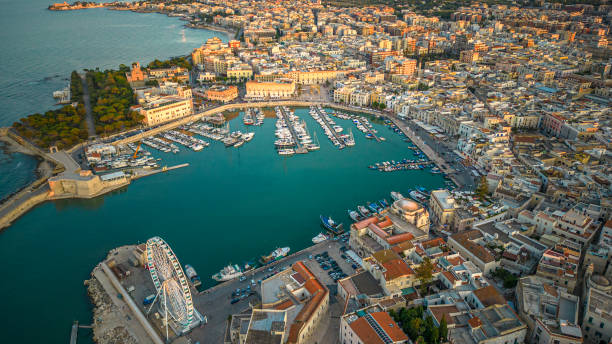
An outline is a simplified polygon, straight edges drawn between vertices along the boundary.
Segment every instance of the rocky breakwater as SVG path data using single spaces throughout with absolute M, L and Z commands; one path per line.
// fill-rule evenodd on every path
M 122 319 L 120 311 L 104 288 L 101 282 L 94 276 L 90 279 L 85 281 L 85 283 L 90 300 L 93 306 L 93 338 L 96 343 L 100 344 L 123 343 L 127 344 L 138 343 L 134 336 L 130 333 L 126 327 L 122 325 Z

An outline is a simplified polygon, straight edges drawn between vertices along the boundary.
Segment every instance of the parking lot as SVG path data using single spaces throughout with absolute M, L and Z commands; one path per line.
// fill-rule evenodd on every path
M 329 273 L 332 268 L 324 270 L 314 256 L 322 255 L 327 252 L 326 264 L 331 265 L 330 257 L 344 274 L 351 275 L 355 271 L 349 262 L 342 258 L 343 253 L 340 249 L 344 246 L 348 247 L 348 233 L 343 236 L 335 240 L 329 240 L 312 246 L 266 266 L 249 272 L 243 278 L 232 280 L 203 291 L 194 296 L 194 303 L 199 311 L 207 317 L 208 323 L 193 330 L 188 336 L 194 342 L 198 341 L 215 343 L 222 342 L 228 317 L 233 314 L 237 314 L 248 308 L 250 304 L 256 304 L 260 302 L 260 285 L 262 280 L 288 268 L 297 261 L 304 261 L 306 265 L 320 281 L 330 289 L 330 305 L 331 312 L 330 321 L 325 323 L 325 328 L 319 329 L 321 333 L 321 339 L 325 338 L 327 344 L 327 338 L 338 336 L 339 319 L 341 308 L 335 300 L 336 283 Z

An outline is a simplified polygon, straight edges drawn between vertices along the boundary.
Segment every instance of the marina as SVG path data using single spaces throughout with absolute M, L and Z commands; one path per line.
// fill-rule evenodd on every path
M 319 105 L 315 106 L 311 106 L 309 111 L 311 116 L 316 120 L 323 129 L 325 134 L 338 149 L 342 149 L 348 146 L 355 146 L 355 141 L 352 132 L 346 136 L 346 134 L 342 135 L 340 134 L 344 129 L 340 126 L 335 123 L 329 116 L 327 112 Z
M 209 277 L 229 264 L 256 261 L 260 255 L 270 253 L 278 247 L 291 247 L 290 254 L 312 245 L 312 238 L 322 231 L 319 215 L 323 214 L 347 225 L 351 221 L 347 209 L 370 200 L 377 200 L 389 195 L 384 191 L 414 189 L 415 182 L 430 189 L 443 186 L 443 177 L 421 170 L 410 171 L 411 178 L 402 173 L 373 173 L 363 166 L 371 162 L 411 156 L 412 152 L 398 135 L 389 135 L 387 144 L 380 144 L 361 135 L 355 135 L 356 149 L 339 151 L 329 140 L 321 140 L 320 150 L 297 159 L 280 159 L 274 148 L 275 120 L 266 120 L 260 127 L 244 126 L 241 115 L 229 121 L 232 131 L 246 132 L 254 128 L 255 138 L 238 149 L 227 149 L 222 142 L 196 134 L 212 144 L 198 152 L 180 147 L 177 153 L 157 151 L 142 145 L 154 157 L 169 166 L 189 163 L 189 167 L 141 179 L 131 184 L 127 192 L 117 192 L 89 200 L 66 200 L 44 203 L 22 217 L 3 233 L 4 240 L 0 242 L 0 258 L 4 258 L 6 271 L 17 271 L 24 264 L 36 264 L 36 259 L 44 259 L 54 266 L 74 273 L 62 275 L 62 289 L 51 286 L 45 295 L 41 294 L 22 276 L 16 276 L 16 283 L 20 283 L 31 299 L 27 305 L 9 299 L 4 307 L 7 311 L 17 312 L 24 307 L 31 309 L 35 304 L 44 302 L 55 311 L 41 310 L 44 319 L 57 318 L 57 327 L 64 330 L 58 334 L 58 341 L 66 340 L 66 329 L 76 318 L 85 325 L 92 322 L 89 306 L 84 295 L 82 283 L 103 254 L 120 243 L 136 242 L 157 234 L 169 241 L 182 261 L 194 267 L 201 279 L 201 288 L 209 288 L 218 283 Z M 325 135 L 322 128 L 308 115 L 309 108 L 295 108 L 295 114 L 305 121 L 313 137 Z M 192 129 L 208 125 L 206 132 L 217 133 L 227 130 L 227 121 L 220 116 L 215 124 L 209 121 L 197 121 L 187 126 Z M 69 250 L 79 261 L 70 261 L 51 253 L 57 250 Z M 228 218 L 232 219 L 232 236 L 215 235 L 215 228 L 228 228 Z M 267 221 L 282 212 L 293 214 L 284 221 Z M 56 236 L 67 237 L 51 248 L 44 244 Z M 169 204 L 163 211 L 153 212 L 147 210 L 159 206 L 160 200 Z M 53 271 L 42 271 L 40 277 L 50 279 L 58 277 Z M 372 122 L 373 127 L 381 133 L 385 127 Z M 87 242 L 96 242 L 99 248 L 93 251 Z M 355 188 L 356 183 L 366 183 L 368 188 Z M 146 213 L 146 218 L 134 216 L 133 213 Z M 258 276 L 269 274 L 267 266 Z M 235 304 L 237 310 L 244 304 L 243 300 Z M 87 224 L 88 231 L 83 235 L 83 223 Z M 336 119 L 341 125 L 350 124 L 341 119 Z M 337 241 L 327 240 L 322 245 L 333 244 Z M 214 240 L 203 239 L 210 235 L 214 235 Z M 351 177 L 346 177 L 346 170 L 351 170 Z M 24 252 L 36 252 L 41 254 L 31 255 Z M 228 283 L 238 283 L 239 277 Z M 221 305 L 229 306 L 229 299 Z M 58 314 L 57 309 L 67 309 Z M 40 218 L 50 219 L 41 223 Z
M 338 118 L 352 121 L 356 125 L 357 129 L 364 133 L 366 138 L 371 139 L 375 139 L 378 143 L 386 140 L 384 137 L 380 137 L 377 135 L 378 131 L 374 129 L 372 125 L 366 117 L 346 113 L 335 110 L 331 113 Z
M 307 133 L 305 123 L 300 121 L 300 118 L 293 113 L 286 107 L 276 107 L 275 110 L 277 117 L 276 127 L 277 129 L 275 133 L 278 140 L 274 142 L 278 150 L 279 155 L 306 154 L 310 150 L 306 149 L 312 144 L 311 136 Z

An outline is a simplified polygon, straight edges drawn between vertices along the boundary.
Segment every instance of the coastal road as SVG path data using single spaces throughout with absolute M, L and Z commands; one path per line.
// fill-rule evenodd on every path
M 94 138 L 96 135 L 95 124 L 91 108 L 90 97 L 85 74 L 79 74 L 81 78 L 82 82 L 83 90 L 83 100 L 86 112 L 86 120 L 89 138 Z
M 411 120 L 402 120 L 398 119 L 398 121 L 406 127 L 410 128 L 420 139 L 444 160 L 446 164 L 454 170 L 452 175 L 456 180 L 462 184 L 461 188 L 467 190 L 473 190 L 475 184 L 469 169 L 464 167 L 460 162 L 462 159 L 453 152 L 455 146 L 454 142 L 450 141 L 448 142 L 439 140 L 433 137 L 426 131 Z

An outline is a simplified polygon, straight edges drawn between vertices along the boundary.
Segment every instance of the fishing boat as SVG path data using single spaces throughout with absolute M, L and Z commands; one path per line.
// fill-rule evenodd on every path
M 329 236 L 326 235 L 322 233 L 319 233 L 318 235 L 313 238 L 312 237 L 312 242 L 316 244 L 317 244 L 329 239 Z
M 214 274 L 212 277 L 215 281 L 221 282 L 230 280 L 238 277 L 242 275 L 243 273 L 239 266 L 235 264 L 234 265 L 230 264 L 222 269 L 219 273 Z
M 338 224 L 330 217 L 320 215 L 320 218 L 322 223 L 325 228 L 335 234 L 339 234 L 342 233 L 342 224 Z
M 417 190 L 413 190 L 411 191 L 410 192 L 410 197 L 417 201 L 422 203 L 426 202 L 427 198 L 425 195 Z
M 393 200 L 396 201 L 403 199 L 405 199 L 405 198 L 402 194 L 398 192 L 393 191 L 390 193 Z
M 368 208 L 370 210 L 375 213 L 378 213 L 379 211 L 379 206 L 374 202 L 367 202 Z
M 187 264 L 185 266 L 185 273 L 187 276 L 191 281 L 195 287 L 197 287 L 201 285 L 201 281 L 195 270 L 191 265 Z
M 281 247 L 283 248 L 278 248 L 273 251 L 270 255 L 266 256 L 262 256 L 261 259 L 262 263 L 265 264 L 275 261 L 284 257 L 289 253 L 290 249 L 289 247 Z
M 350 217 L 350 218 L 356 222 L 357 222 L 363 219 L 363 218 L 357 211 L 351 210 L 349 208 L 348 213 Z
M 379 200 L 379 202 L 383 208 L 388 208 L 389 206 L 389 204 L 387 200 L 383 198 L 384 199 Z
M 370 217 L 371 215 L 370 211 L 365 207 L 360 205 L 358 207 L 358 211 L 360 212 L 362 216 L 366 217 Z

